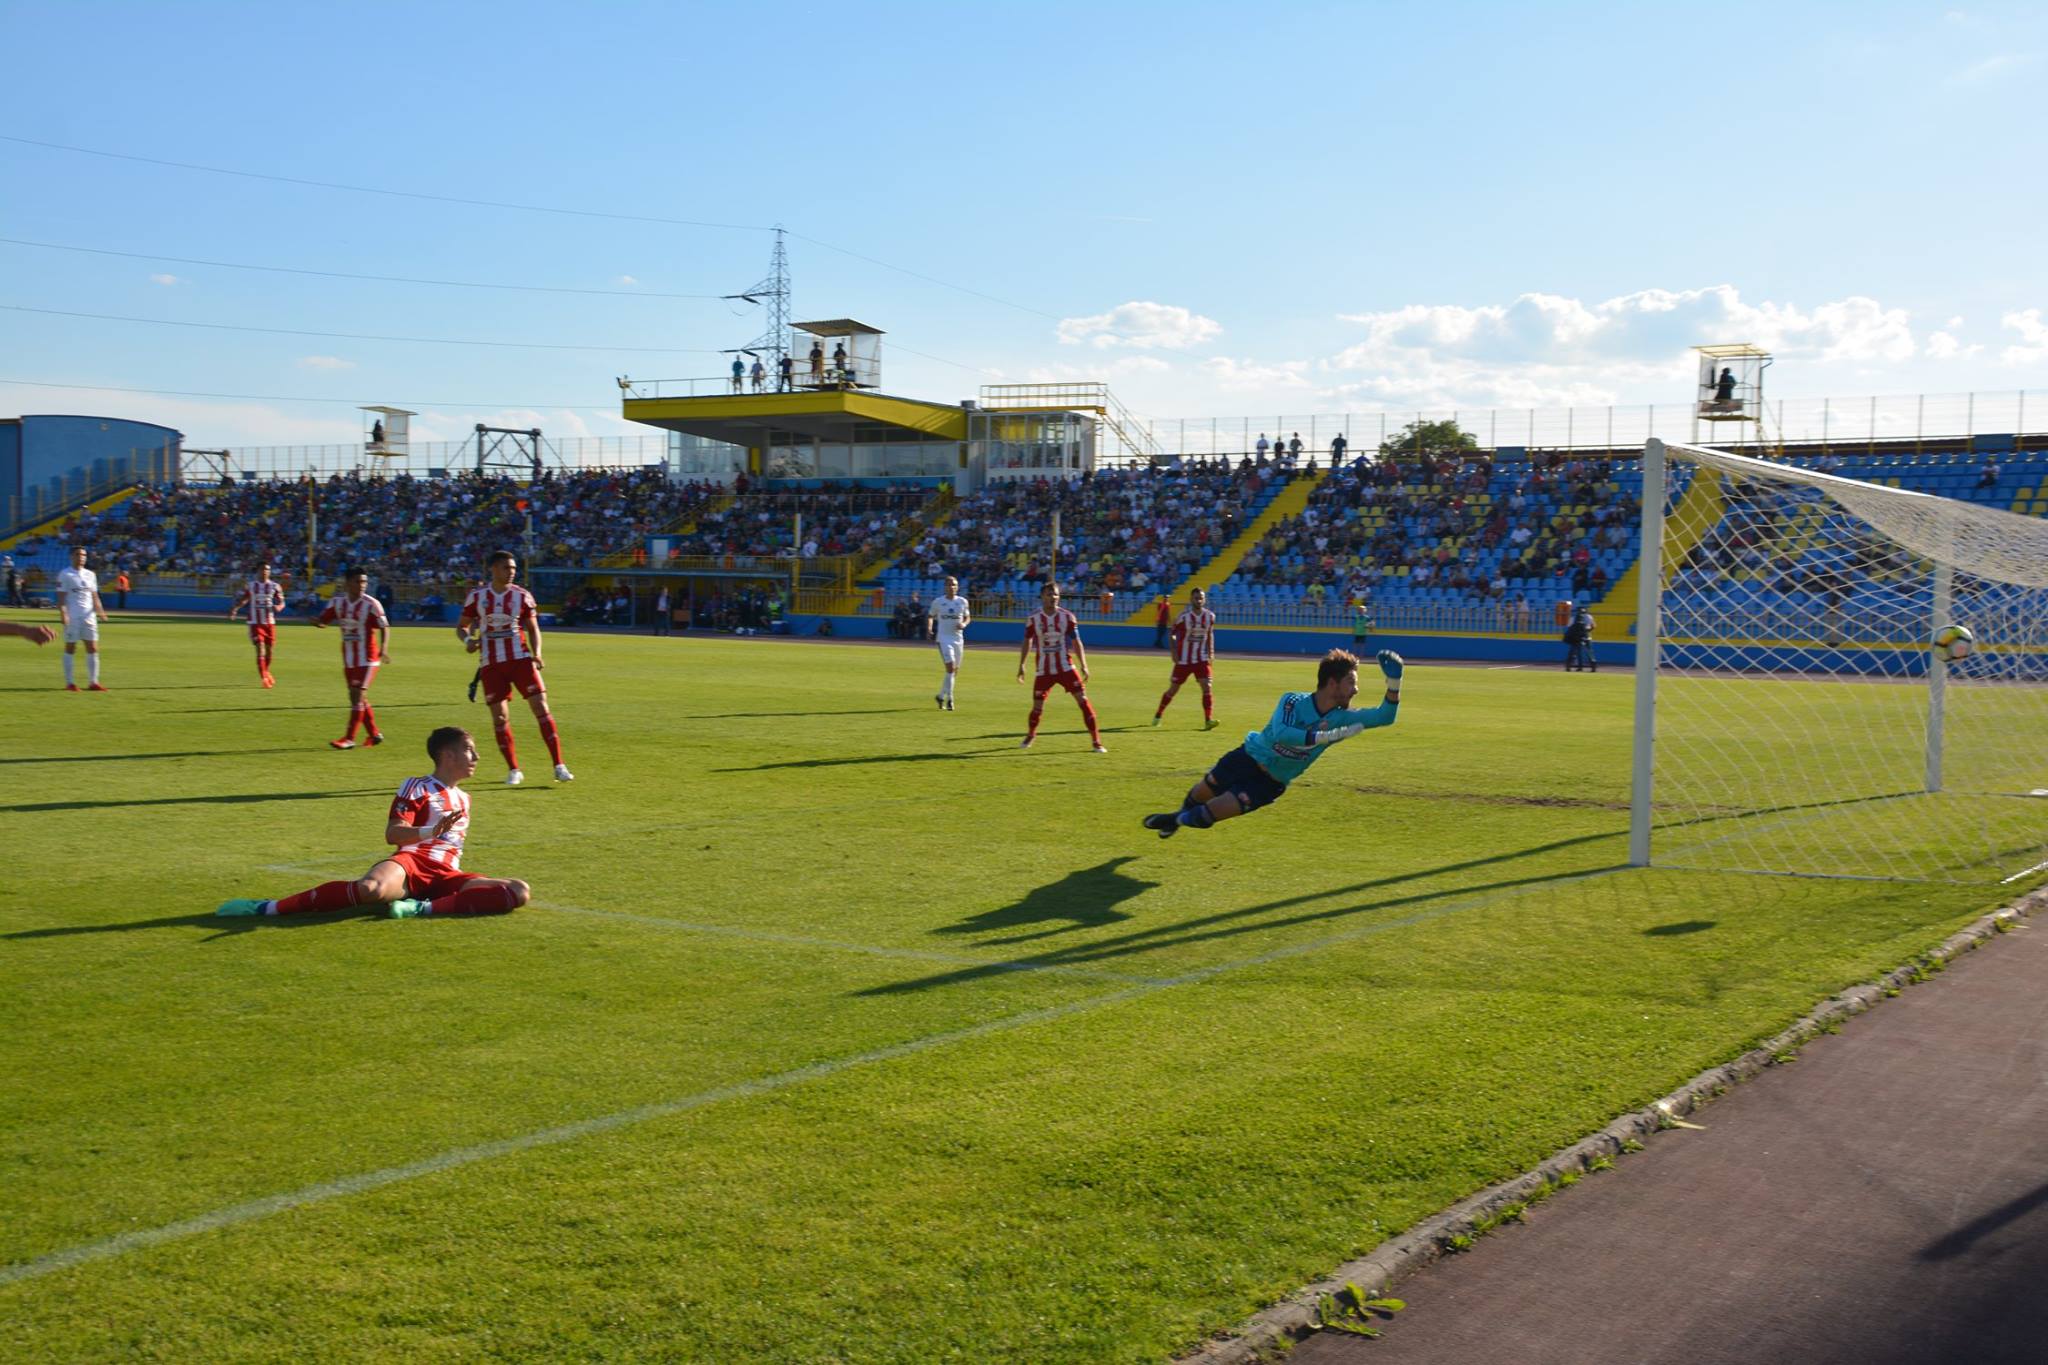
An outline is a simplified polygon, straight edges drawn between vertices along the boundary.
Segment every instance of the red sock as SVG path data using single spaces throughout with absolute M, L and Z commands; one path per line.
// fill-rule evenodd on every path
M 277 914 L 286 914 L 349 908 L 357 903 L 356 883 L 352 881 L 332 881 L 276 901 Z
M 351 740 L 355 737 L 365 709 L 362 705 L 358 704 L 351 707 L 347 729 L 344 738 Z
M 1096 713 L 1093 708 L 1091 703 L 1084 698 L 1079 703 L 1080 709 L 1089 732 L 1094 742 L 1099 745 L 1101 741 Z
M 1202 694 L 1202 700 L 1203 712 L 1205 719 L 1213 719 L 1213 694 L 1205 689 Z
M 375 735 L 379 732 L 374 715 L 374 710 L 366 701 L 363 707 L 363 720 L 366 733 Z
M 494 726 L 494 734 L 497 745 L 509 769 L 518 769 L 513 734 L 509 722 Z
M 1042 715 L 1042 703 L 1033 707 L 1029 715 L 1027 733 L 1027 738 L 1035 737 Z
M 268 661 L 259 649 L 256 653 L 256 664 L 259 672 L 259 676 L 266 675 L 268 671 Z
M 539 719 L 539 729 L 553 761 L 557 765 L 561 765 L 563 761 L 558 729 L 554 718 L 550 714 Z
M 1162 694 L 1155 714 L 1155 718 L 1161 717 L 1169 706 L 1175 694 L 1171 691 Z
M 430 911 L 434 916 L 451 915 L 473 915 L 506 913 L 516 907 L 511 887 L 498 885 L 465 888 L 430 902 Z

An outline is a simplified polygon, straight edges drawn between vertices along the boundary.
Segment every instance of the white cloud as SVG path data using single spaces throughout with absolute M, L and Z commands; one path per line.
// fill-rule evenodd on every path
M 150 280 L 157 285 L 169 287 L 178 285 L 182 282 L 180 278 L 173 274 L 163 273 L 154 273 L 149 276 Z
M 1978 61 L 1963 69 L 1951 78 L 1953 84 L 1974 85 L 1990 82 L 2031 66 L 2041 58 L 2039 53 L 2025 52 L 2021 53 L 2003 53 Z
M 1125 346 L 1141 349 L 1184 349 L 1209 341 L 1223 332 L 1220 323 L 1182 307 L 1142 301 L 1130 301 L 1099 315 L 1063 319 L 1058 326 L 1058 340 L 1065 345 L 1085 344 L 1101 348 Z
M 1925 351 L 1930 358 L 1938 360 L 1975 358 L 1984 348 L 1978 344 L 1963 344 L 1950 330 L 1940 330 L 1930 334 L 1927 339 Z
M 1689 347 L 1706 342 L 1749 341 L 1784 359 L 1868 367 L 1906 362 L 1920 351 L 1907 312 L 1859 295 L 1806 307 L 1777 301 L 1746 302 L 1732 285 L 1685 290 L 1649 289 L 1597 302 L 1532 292 L 1500 305 L 1415 305 L 1383 312 L 1343 315 L 1343 320 L 1362 325 L 1365 337 L 1323 362 L 1322 369 L 1340 376 L 1355 373 L 1332 391 L 1345 400 L 1415 406 L 1496 405 L 1511 407 L 1613 404 L 1636 392 L 1680 391 L 1695 363 Z
M 2020 343 L 2006 346 L 2000 353 L 2000 359 L 2008 365 L 2021 365 L 2037 363 L 2048 359 L 2048 321 L 2044 321 L 2043 311 L 2037 307 L 2005 314 L 2001 320 L 2002 327 L 2020 334 Z
M 628 274 L 622 274 L 617 277 L 617 283 L 622 286 L 635 286 L 639 284 L 637 278 Z
M 1313 387 L 1306 374 L 1310 367 L 1307 361 L 1291 361 L 1265 365 L 1252 360 L 1218 356 L 1203 360 L 1202 369 L 1217 389 L 1227 392 L 1298 391 Z
M 345 370 L 355 368 L 355 362 L 329 355 L 308 355 L 299 358 L 296 363 L 300 368 L 329 371 Z

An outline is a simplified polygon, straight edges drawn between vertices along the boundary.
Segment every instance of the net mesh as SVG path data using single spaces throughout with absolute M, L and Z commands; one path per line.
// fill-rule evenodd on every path
M 1943 497 L 1692 446 L 1669 444 L 1660 562 L 1659 645 L 1652 813 L 1652 860 L 1659 865 L 1849 877 L 1994 881 L 2037 868 L 2043 862 L 2048 753 L 2048 523 Z M 1947 623 L 1967 626 L 1977 643 L 1968 658 L 1945 664 L 1931 647 L 1933 633 Z

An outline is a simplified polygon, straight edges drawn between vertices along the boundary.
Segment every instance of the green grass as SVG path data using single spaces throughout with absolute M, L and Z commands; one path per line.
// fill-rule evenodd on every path
M 0 932 L 0 1267 L 305 1190 L 308 1200 L 0 1284 L 0 1352 L 12 1359 L 1159 1360 L 1776 1031 L 1823 995 L 1904 961 L 1994 902 L 1986 888 L 1624 871 L 1629 678 L 1417 667 L 1400 726 L 1346 743 L 1270 812 L 1163 842 L 1139 827 L 1308 673 L 1304 663 L 1224 661 L 1217 733 L 1201 734 L 1192 691 L 1151 731 L 1161 657 L 1099 657 L 1092 686 L 1112 753 L 1091 755 L 1071 704 L 1056 694 L 1037 750 L 1016 750 L 1026 701 L 1006 652 L 971 653 L 955 714 L 936 713 L 931 651 L 726 640 L 552 637 L 548 675 L 577 783 L 502 788 L 483 710 L 461 700 L 470 665 L 445 631 L 402 630 L 374 695 L 392 745 L 343 755 L 323 748 L 343 720 L 333 637 L 284 630 L 276 691 L 258 690 L 239 631 L 213 624 L 121 621 L 106 631 L 108 695 L 61 693 L 56 651 L 0 640 L 0 841 L 9 865 Z M 225 896 L 281 894 L 368 867 L 390 790 L 425 768 L 424 732 L 453 721 L 484 732 L 467 866 L 532 882 L 538 904 L 502 919 L 391 922 L 344 914 L 256 924 L 209 918 Z M 524 711 L 516 719 L 525 768 L 544 774 L 544 752 Z

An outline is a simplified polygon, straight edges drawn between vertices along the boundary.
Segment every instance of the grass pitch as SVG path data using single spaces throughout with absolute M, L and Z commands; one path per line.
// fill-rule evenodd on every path
M 1219 731 L 1203 734 L 1191 688 L 1152 731 L 1164 656 L 1098 656 L 1092 687 L 1111 753 L 1092 755 L 1072 704 L 1056 692 L 1037 749 L 1017 751 L 1027 701 L 1008 651 L 970 652 L 955 713 L 936 712 L 930 649 L 551 635 L 548 676 L 576 783 L 552 786 L 532 719 L 514 703 L 527 787 L 503 788 L 484 710 L 462 700 L 471 665 L 446 630 L 401 629 L 373 696 L 391 745 L 332 753 L 344 710 L 333 636 L 285 627 L 275 692 L 258 689 L 241 631 L 216 623 L 118 620 L 105 632 L 107 695 L 62 693 L 57 650 L 0 640 L 0 850 L 0 1352 L 15 1360 L 351 1358 L 864 1361 L 1152 1361 L 1183 1349 L 1476 1188 L 1514 1172 L 1777 1030 L 1824 995 L 1903 961 L 1994 902 L 1986 889 L 1620 870 L 1625 857 L 1629 677 L 1414 667 L 1399 725 L 1341 745 L 1272 810 L 1163 842 L 1139 827 L 1313 671 L 1307 662 L 1221 661 Z M 255 923 L 209 917 L 223 897 L 280 894 L 368 868 L 396 784 L 427 769 L 422 737 L 439 723 L 468 724 L 485 752 L 465 865 L 533 883 L 537 905 L 500 919 L 389 922 L 346 913 Z

